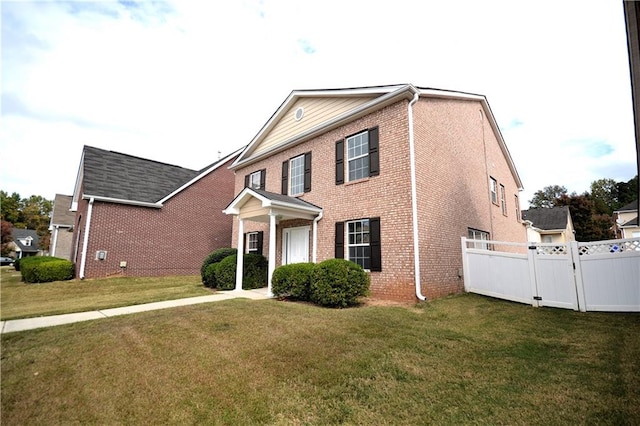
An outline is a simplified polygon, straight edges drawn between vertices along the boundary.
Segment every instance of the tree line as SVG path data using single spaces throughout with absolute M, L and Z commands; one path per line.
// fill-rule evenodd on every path
M 15 192 L 10 195 L 6 192 L 0 189 L 1 242 L 0 249 L 2 255 L 6 256 L 10 250 L 8 244 L 13 241 L 13 229 L 31 229 L 37 232 L 39 239 L 39 250 L 49 251 L 50 239 L 49 227 L 53 204 L 53 200 L 48 200 L 41 196 L 33 195 L 27 198 L 22 198 L 19 194 Z
M 551 185 L 535 192 L 533 198 L 529 200 L 530 208 L 549 208 L 563 206 L 568 206 L 574 226 L 576 240 L 585 242 L 611 239 L 615 237 L 613 230 L 614 221 L 613 212 L 638 199 L 638 175 L 627 181 L 616 182 L 612 179 L 606 178 L 593 181 L 590 186 L 590 190 L 580 194 L 573 192 L 569 194 L 566 187 L 558 185 Z

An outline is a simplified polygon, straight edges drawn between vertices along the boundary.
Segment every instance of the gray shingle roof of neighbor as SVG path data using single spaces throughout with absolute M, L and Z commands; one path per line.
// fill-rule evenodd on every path
M 35 230 L 25 229 L 18 229 L 14 228 L 12 231 L 12 235 L 14 243 L 24 252 L 39 252 L 39 238 L 37 233 Z M 31 246 L 26 246 L 20 242 L 20 239 L 25 239 L 31 236 L 32 240 Z
M 88 195 L 133 201 L 155 203 L 192 179 L 197 176 L 199 172 L 177 166 L 93 147 L 85 146 L 83 164 L 84 194 Z
M 638 216 L 637 216 L 632 219 L 628 221 L 621 225 L 624 226 L 639 226 L 639 223 Z
M 75 221 L 75 212 L 70 211 L 71 206 L 73 197 L 68 195 L 56 194 L 54 199 L 54 203 L 51 222 L 52 225 L 67 226 L 73 226 Z
M 627 211 L 638 210 L 638 206 L 639 206 L 638 200 L 636 200 L 618 209 L 615 210 L 618 211 Z
M 522 211 L 522 219 L 527 220 L 532 222 L 534 227 L 544 230 L 548 230 L 565 229 L 568 223 L 569 209 L 566 205 L 561 207 L 545 208 L 537 208 L 525 210 Z

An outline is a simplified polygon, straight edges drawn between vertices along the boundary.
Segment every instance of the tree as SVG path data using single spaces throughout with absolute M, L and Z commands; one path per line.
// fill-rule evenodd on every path
M 550 208 L 555 206 L 555 201 L 561 197 L 567 194 L 567 188 L 563 186 L 555 185 L 550 186 L 546 186 L 543 190 L 539 190 L 535 192 L 533 198 L 529 202 L 531 208 Z
M 618 205 L 614 207 L 614 211 L 638 199 L 638 174 L 627 182 L 618 182 L 617 185 Z
M 595 209 L 594 203 L 587 192 L 579 196 L 576 193 L 569 195 L 564 194 L 554 201 L 555 206 L 568 206 L 574 227 L 576 240 L 584 242 L 603 240 L 614 238 L 613 232 L 611 228 L 613 223 L 612 217 L 609 215 L 594 213 Z
M 14 192 L 10 197 L 5 191 L 0 191 L 0 203 L 1 219 L 9 222 L 16 225 L 20 220 L 20 208 L 21 202 L 20 195 Z
M 591 191 L 590 195 L 594 205 L 595 214 L 602 214 L 611 215 L 616 207 L 618 207 L 618 190 L 617 183 L 614 179 L 606 178 L 604 179 L 599 179 L 592 182 L 590 187 Z
M 41 196 L 32 195 L 29 198 L 21 199 L 19 194 L 14 193 L 9 197 L 5 191 L 0 191 L 0 196 L 2 219 L 12 224 L 14 229 L 31 229 L 37 232 L 40 241 L 39 248 L 46 251 L 49 249 L 50 234 L 48 228 L 53 207 L 53 202 Z
M 11 223 L 5 220 L 1 220 L 1 229 L 0 233 L 1 237 L 0 250 L 0 256 L 8 256 L 12 250 L 9 247 L 9 243 L 13 242 L 13 234 L 12 236 L 13 227 Z

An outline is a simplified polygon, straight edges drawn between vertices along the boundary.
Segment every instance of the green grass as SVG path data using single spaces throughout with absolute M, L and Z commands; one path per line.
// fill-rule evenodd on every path
M 253 301 L 238 299 L 151 312 L 3 335 L 1 373 L 2 425 L 111 424 L 274 424 L 278 425 L 325 424 L 585 424 L 640 425 L 640 314 L 584 313 L 527 306 L 471 295 L 439 299 L 416 307 L 368 306 L 339 310 L 318 308 L 312 305 L 271 300 Z
M 188 276 L 159 278 L 139 278 L 123 277 L 87 280 L 76 280 L 37 284 L 27 284 L 20 281 L 20 274 L 11 267 L 1 267 L 0 272 L 0 319 L 4 320 L 96 310 L 196 296 L 209 295 L 211 291 L 202 285 L 200 276 Z

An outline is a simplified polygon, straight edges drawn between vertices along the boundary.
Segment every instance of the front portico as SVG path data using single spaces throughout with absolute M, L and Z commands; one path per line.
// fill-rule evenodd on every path
M 244 222 L 249 221 L 269 224 L 268 273 L 268 295 L 272 297 L 272 276 L 276 266 L 276 238 L 278 224 L 283 221 L 296 219 L 312 221 L 312 261 L 316 263 L 317 245 L 317 223 L 322 217 L 322 208 L 316 206 L 301 199 L 257 189 L 246 187 L 240 192 L 223 212 L 229 215 L 238 216 L 238 252 L 236 270 L 236 290 L 242 290 L 243 269 L 244 237 Z M 284 229 L 282 241 L 282 264 L 305 261 L 304 253 L 306 249 L 308 262 L 309 237 L 309 226 L 300 226 Z

